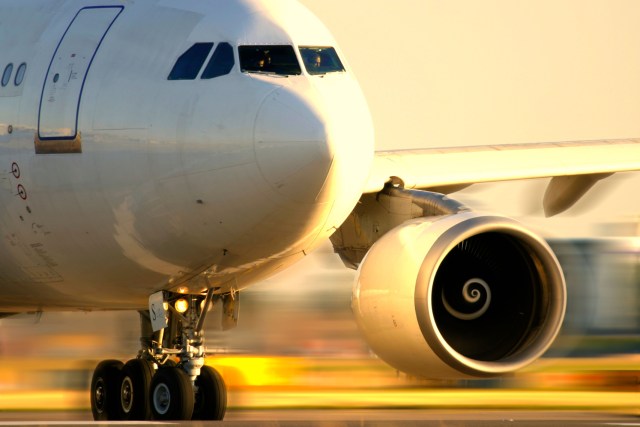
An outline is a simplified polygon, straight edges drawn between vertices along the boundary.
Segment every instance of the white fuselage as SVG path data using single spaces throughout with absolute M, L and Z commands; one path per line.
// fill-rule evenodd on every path
M 194 293 L 213 287 L 222 292 L 240 289 L 300 259 L 344 221 L 359 198 L 369 171 L 373 153 L 373 126 L 362 93 L 350 71 L 311 76 L 305 69 L 298 46 L 338 46 L 324 26 L 304 8 L 292 1 L 224 0 L 140 1 L 0 0 L 0 74 L 13 64 L 8 83 L 0 88 L 0 221 L 0 312 L 61 308 L 80 309 L 112 309 L 143 308 L 151 292 L 184 286 Z M 222 42 L 232 45 L 235 64 L 228 74 L 209 79 L 195 78 L 169 81 L 168 76 L 180 56 L 196 43 L 213 43 L 214 48 Z M 289 76 L 241 72 L 238 45 L 292 45 L 303 73 Z M 22 63 L 27 64 L 22 83 L 16 76 Z

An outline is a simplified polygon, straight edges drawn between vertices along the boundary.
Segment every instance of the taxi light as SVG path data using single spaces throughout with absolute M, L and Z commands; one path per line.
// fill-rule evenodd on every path
M 178 299 L 175 303 L 174 306 L 177 312 L 182 313 L 186 312 L 189 306 L 188 302 L 186 299 L 180 298 L 182 299 Z

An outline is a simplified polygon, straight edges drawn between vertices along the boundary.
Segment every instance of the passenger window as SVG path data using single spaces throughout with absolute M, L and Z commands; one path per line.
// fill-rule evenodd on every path
M 15 86 L 19 86 L 23 82 L 26 71 L 27 66 L 26 63 L 21 63 L 18 68 L 16 72 L 16 75 L 14 81 Z
M 202 74 L 201 79 L 210 79 L 224 75 L 229 74 L 234 66 L 234 59 L 233 50 L 230 44 L 225 42 L 223 42 L 218 44 L 211 59 Z
M 240 63 L 242 72 L 255 73 L 261 73 L 281 75 L 301 75 L 301 69 L 294 50 L 292 46 L 285 45 L 277 46 L 266 45 L 264 46 L 240 46 L 239 51 Z
M 335 72 L 344 72 L 345 70 L 334 48 L 332 47 L 300 47 L 300 52 L 307 72 L 312 75 L 320 75 Z
M 5 67 L 0 83 L 2 87 L 3 87 L 7 86 L 11 78 L 12 73 L 13 69 L 13 65 L 14 64 L 10 63 Z
M 213 46 L 213 43 L 196 43 L 179 57 L 176 63 L 168 76 L 168 80 L 192 80 L 196 78 Z

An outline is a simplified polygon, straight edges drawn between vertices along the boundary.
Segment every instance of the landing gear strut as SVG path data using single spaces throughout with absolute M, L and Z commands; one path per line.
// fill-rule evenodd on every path
M 91 406 L 94 420 L 223 420 L 226 411 L 227 401 L 226 386 L 220 374 L 214 369 L 205 365 L 205 350 L 203 333 L 204 319 L 213 299 L 213 290 L 203 295 L 188 295 L 165 292 L 152 296 L 156 302 L 149 311 L 140 311 L 141 329 L 141 349 L 137 357 L 124 364 L 115 360 L 105 360 L 96 366 L 91 383 Z

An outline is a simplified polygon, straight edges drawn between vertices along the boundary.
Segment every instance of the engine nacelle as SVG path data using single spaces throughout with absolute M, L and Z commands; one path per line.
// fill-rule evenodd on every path
M 389 231 L 373 245 L 359 267 L 352 302 L 357 322 L 367 342 L 378 356 L 397 369 L 418 376 L 433 378 L 453 378 L 497 376 L 515 371 L 534 361 L 546 351 L 558 333 L 564 316 L 566 301 L 566 289 L 561 267 L 552 251 L 544 240 L 513 219 L 468 212 L 451 215 L 411 220 Z

